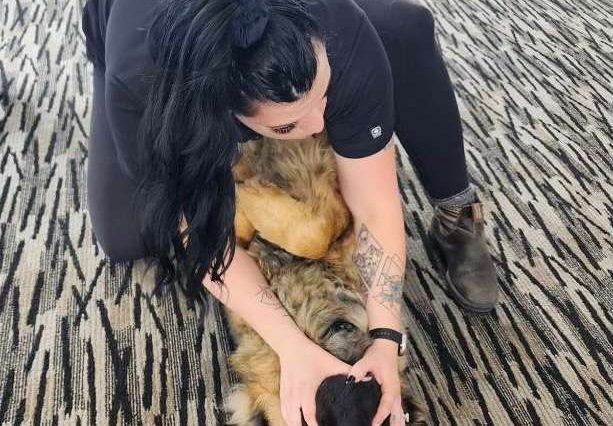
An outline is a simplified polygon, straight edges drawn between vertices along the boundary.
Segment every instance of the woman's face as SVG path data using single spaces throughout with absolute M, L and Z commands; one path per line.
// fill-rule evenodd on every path
M 296 101 L 290 103 L 260 102 L 256 104 L 255 114 L 249 117 L 238 114 L 236 116 L 242 123 L 256 132 L 264 136 L 276 139 L 288 140 L 305 138 L 324 131 L 324 112 L 327 100 L 326 94 L 331 78 L 331 71 L 325 48 L 321 43 L 315 43 L 315 49 L 318 65 L 316 76 L 311 90 L 306 94 Z

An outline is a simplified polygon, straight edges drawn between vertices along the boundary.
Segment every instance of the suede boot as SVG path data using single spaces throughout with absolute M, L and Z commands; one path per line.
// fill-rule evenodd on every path
M 431 246 L 438 255 L 441 261 L 443 273 L 446 279 L 450 295 L 462 306 L 467 309 L 478 312 L 488 312 L 494 308 L 498 299 L 498 289 L 495 269 L 487 247 L 484 231 L 482 202 L 477 198 L 475 202 L 461 206 L 436 206 L 434 216 L 428 234 Z

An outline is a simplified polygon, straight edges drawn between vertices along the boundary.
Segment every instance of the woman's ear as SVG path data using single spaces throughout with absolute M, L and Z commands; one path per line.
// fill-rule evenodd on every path
M 236 120 L 240 122 L 242 124 L 246 126 L 247 126 L 247 120 L 245 120 L 245 116 L 235 111 L 231 110 L 229 110 L 229 114 Z
M 243 136 L 242 138 L 244 141 L 261 139 L 263 136 L 250 127 L 245 123 L 244 116 L 234 112 L 231 112 L 231 116 L 232 116 L 239 127 Z

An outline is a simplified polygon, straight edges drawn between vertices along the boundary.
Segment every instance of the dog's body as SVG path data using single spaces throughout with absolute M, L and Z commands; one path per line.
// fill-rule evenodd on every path
M 265 239 L 298 256 L 314 259 L 324 258 L 330 245 L 349 226 L 350 214 L 339 192 L 334 157 L 324 136 L 299 140 L 278 141 L 269 139 L 248 142 L 242 151 L 238 163 L 234 166 L 233 171 L 237 185 L 237 216 L 235 224 L 238 240 L 246 247 L 256 231 Z
M 370 343 L 365 293 L 352 257 L 355 243 L 351 218 L 338 190 L 333 155 L 324 137 L 297 141 L 270 141 L 252 142 L 233 169 L 238 185 L 236 230 L 237 239 L 257 262 L 272 291 L 300 329 L 317 344 L 343 361 L 352 364 L 359 360 Z M 230 356 L 230 364 L 242 379 L 242 384 L 234 388 L 227 400 L 226 410 L 231 414 L 230 423 L 241 425 L 261 425 L 262 415 L 271 426 L 283 426 L 279 395 L 280 369 L 277 354 L 239 316 L 228 310 L 229 324 L 238 349 Z M 411 411 L 413 421 L 425 420 L 423 413 L 411 397 L 405 371 L 406 357 L 398 357 L 404 410 Z

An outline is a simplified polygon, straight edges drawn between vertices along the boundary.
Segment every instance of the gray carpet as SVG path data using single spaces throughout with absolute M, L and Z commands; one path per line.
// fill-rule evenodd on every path
M 411 383 L 428 407 L 434 424 L 613 424 L 612 348 L 613 216 L 613 3 L 609 0 L 443 0 L 426 2 L 435 14 L 438 34 L 460 102 L 470 171 L 485 203 L 487 232 L 502 294 L 500 306 L 490 315 L 468 315 L 449 299 L 424 245 L 424 231 L 433 213 L 403 151 L 399 155 L 408 239 L 407 281 L 404 299 L 411 318 L 409 362 Z M 222 424 L 220 409 L 225 389 L 238 378 L 227 367 L 225 356 L 231 346 L 219 306 L 210 312 L 204 329 L 198 327 L 196 311 L 179 293 L 151 298 L 151 277 L 144 274 L 142 262 L 112 264 L 102 253 L 89 224 L 86 185 L 91 91 L 91 64 L 86 62 L 80 24 L 81 0 L 3 0 L 0 9 L 0 424 Z

